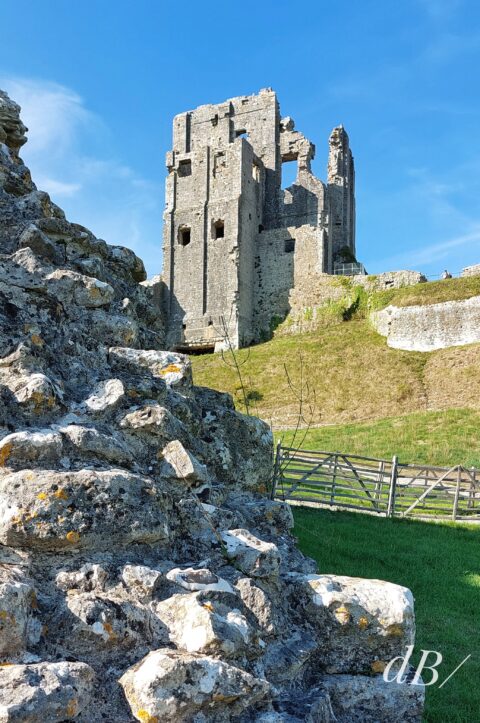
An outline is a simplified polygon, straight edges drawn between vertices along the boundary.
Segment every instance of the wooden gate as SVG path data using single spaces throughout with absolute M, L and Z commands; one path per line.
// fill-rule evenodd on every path
M 436 518 L 449 518 L 453 520 L 480 520 L 480 477 L 477 469 L 467 469 L 459 465 L 449 468 L 407 464 L 400 464 L 395 456 L 391 461 L 335 452 L 312 451 L 292 448 L 278 444 L 274 469 L 272 497 L 288 501 L 315 503 L 332 508 L 352 509 L 386 516 Z

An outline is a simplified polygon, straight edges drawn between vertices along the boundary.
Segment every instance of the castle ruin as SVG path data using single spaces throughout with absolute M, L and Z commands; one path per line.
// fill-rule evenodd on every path
M 173 149 L 167 154 L 166 209 L 164 215 L 164 280 L 166 285 L 167 343 L 170 348 L 187 351 L 207 351 L 224 346 L 227 335 L 231 345 L 238 348 L 259 340 L 270 331 L 272 324 L 288 315 L 290 294 L 298 285 L 313 283 L 322 274 L 333 274 L 338 262 L 355 260 L 355 226 L 354 165 L 347 134 L 342 125 L 335 128 L 330 135 L 327 184 L 316 178 L 310 170 L 316 147 L 294 125 L 290 117 L 282 118 L 276 94 L 269 88 L 254 95 L 237 97 L 216 105 L 206 105 L 175 116 L 173 124 Z M 291 160 L 297 163 L 295 182 L 282 190 L 282 166 Z

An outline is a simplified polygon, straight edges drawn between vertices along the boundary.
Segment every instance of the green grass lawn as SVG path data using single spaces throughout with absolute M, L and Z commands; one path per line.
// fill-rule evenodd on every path
M 307 432 L 301 430 L 297 433 L 293 446 L 301 446 L 305 449 L 340 452 L 390 460 L 395 453 L 401 462 L 446 466 L 461 464 L 467 467 L 480 467 L 480 412 L 467 409 L 452 409 L 447 411 L 417 413 L 370 422 L 335 425 L 309 429 Z M 281 440 L 287 445 L 291 444 L 294 436 L 292 431 L 276 433 L 277 440 Z
M 388 580 L 411 588 L 415 598 L 417 630 L 415 650 L 418 659 L 421 649 L 437 650 L 442 653 L 444 661 L 439 669 L 441 683 L 467 655 L 472 654 L 471 658 L 440 690 L 436 687 L 428 688 L 425 721 L 471 723 L 480 719 L 480 544 L 480 527 L 455 525 L 451 523 L 439 524 L 406 520 L 379 519 L 355 513 L 326 511 L 294 507 L 295 531 L 303 552 L 317 560 L 320 572 Z

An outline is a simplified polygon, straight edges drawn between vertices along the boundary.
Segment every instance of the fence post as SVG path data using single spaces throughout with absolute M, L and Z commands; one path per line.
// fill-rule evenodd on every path
M 455 521 L 457 516 L 460 485 L 463 468 L 459 465 L 457 468 L 457 481 L 454 499 L 452 514 L 452 520 Z
M 389 493 L 387 513 L 387 517 L 393 517 L 394 513 L 395 503 L 396 486 L 397 482 L 398 466 L 398 457 L 395 455 L 392 460 L 392 467 Z
M 338 453 L 335 453 L 334 460 L 334 466 L 332 478 L 332 483 L 330 499 L 330 506 L 333 506 L 335 503 L 335 489 L 336 479 L 337 469 L 338 457 Z
M 476 480 L 476 469 L 473 467 L 471 467 L 471 481 L 469 494 L 468 505 L 468 509 L 473 509 L 475 504 Z
M 280 466 L 280 462 L 281 442 L 279 441 L 276 446 L 276 450 L 274 464 L 272 482 L 271 500 L 275 498 L 278 481 L 278 475 Z

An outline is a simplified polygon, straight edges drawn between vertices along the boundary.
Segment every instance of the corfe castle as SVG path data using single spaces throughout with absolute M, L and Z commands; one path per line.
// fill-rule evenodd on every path
M 284 318 L 289 310 L 289 296 L 298 284 L 335 271 L 336 264 L 355 260 L 355 181 L 354 164 L 347 134 L 342 125 L 335 128 L 330 135 L 327 184 L 316 178 L 310 170 L 316 147 L 294 125 L 292 118 L 282 117 L 275 92 L 266 88 L 255 95 L 237 97 L 216 105 L 205 105 L 175 117 L 173 125 L 173 148 L 167 155 L 166 209 L 164 216 L 164 279 L 166 286 L 167 343 L 170 348 L 187 351 L 208 351 L 223 346 L 227 333 L 232 346 L 241 347 L 260 339 L 276 318 Z M 282 190 L 282 164 L 294 160 L 297 165 L 296 179 L 290 187 Z

